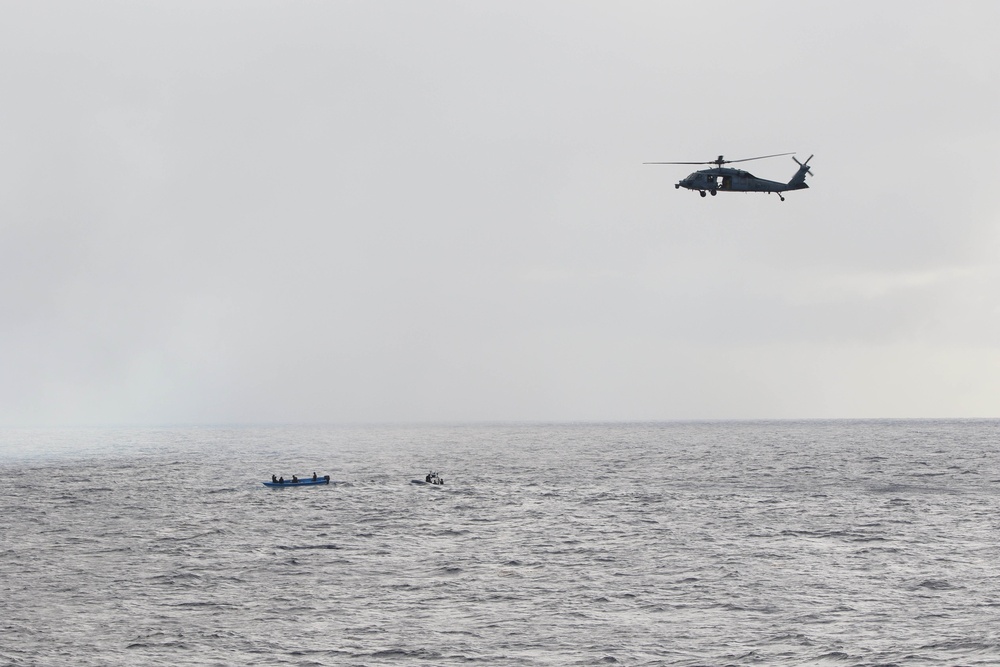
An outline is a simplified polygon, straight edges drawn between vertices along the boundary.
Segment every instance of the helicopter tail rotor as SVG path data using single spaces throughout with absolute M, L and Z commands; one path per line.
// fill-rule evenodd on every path
M 810 155 L 804 162 L 800 162 L 798 159 L 793 156 L 793 160 L 800 166 L 800 169 L 804 169 L 804 173 L 811 175 L 813 175 L 813 173 L 808 165 L 809 161 L 811 160 L 814 155 Z
M 812 171 L 808 164 L 814 155 L 810 155 L 810 157 L 803 162 L 800 162 L 797 158 L 793 157 L 793 159 L 799 166 L 797 171 L 788 184 L 789 189 L 802 189 L 810 187 L 805 183 L 806 175 L 812 175 Z

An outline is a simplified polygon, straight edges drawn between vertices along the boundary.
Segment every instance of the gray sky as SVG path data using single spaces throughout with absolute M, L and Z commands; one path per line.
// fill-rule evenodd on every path
M 1000 3 L 982 2 L 278 2 L 3 2 L 0 39 L 0 425 L 409 421 L 1000 416 L 1000 125 Z M 786 196 L 729 194 L 707 199 L 672 185 L 694 168 L 643 165 L 643 161 L 738 158 L 787 151 L 812 159 L 811 189 Z M 763 177 L 787 181 L 797 165 L 785 157 L 740 165 Z

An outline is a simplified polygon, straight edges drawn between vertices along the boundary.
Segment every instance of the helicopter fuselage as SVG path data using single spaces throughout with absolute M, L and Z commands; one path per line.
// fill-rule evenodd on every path
M 702 169 L 694 172 L 675 184 L 675 188 L 684 188 L 698 191 L 703 198 L 708 193 L 715 196 L 718 191 L 741 192 L 756 192 L 777 193 L 780 200 L 785 201 L 781 192 L 804 189 L 809 187 L 805 182 L 806 176 L 812 173 L 809 166 L 812 155 L 802 163 L 796 157 L 791 157 L 800 167 L 787 183 L 758 178 L 743 170 L 722 166 L 726 164 L 777 157 L 792 153 L 781 153 L 736 160 L 725 160 L 721 154 L 714 160 L 703 162 L 648 162 L 644 164 L 666 165 L 685 164 L 716 164 L 713 168 Z
M 804 181 L 784 183 L 756 177 L 747 171 L 725 167 L 716 167 L 693 172 L 676 184 L 675 188 L 683 188 L 700 191 L 703 197 L 707 191 L 714 196 L 719 191 L 744 192 L 781 192 L 809 187 Z

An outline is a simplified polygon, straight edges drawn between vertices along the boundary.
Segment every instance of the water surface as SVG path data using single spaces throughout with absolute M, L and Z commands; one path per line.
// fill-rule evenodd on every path
M 1000 460 L 997 421 L 816 421 L 629 424 L 125 429 L 70 431 L 4 431 L 0 437 L 0 663 L 14 665 L 415 665 L 987 665 L 1000 663 Z M 272 474 L 309 476 L 314 471 L 340 482 L 327 487 L 270 490 L 260 483 Z M 433 468 L 446 478 L 444 488 L 411 484 Z

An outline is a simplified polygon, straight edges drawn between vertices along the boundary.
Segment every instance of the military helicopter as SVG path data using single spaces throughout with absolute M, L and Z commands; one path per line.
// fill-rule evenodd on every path
M 699 191 L 701 197 L 705 197 L 707 192 L 714 196 L 720 191 L 733 192 L 756 192 L 777 193 L 781 201 L 786 200 L 781 193 L 786 191 L 804 189 L 809 187 L 805 182 L 806 175 L 812 173 L 808 165 L 812 155 L 804 162 L 800 162 L 796 157 L 791 158 L 800 166 L 794 176 L 786 183 L 758 178 L 743 170 L 722 166 L 728 164 L 788 155 L 793 155 L 793 153 L 783 153 L 735 160 L 727 160 L 721 155 L 714 160 L 705 162 L 648 162 L 643 164 L 685 164 L 690 165 L 715 164 L 714 168 L 705 169 L 694 172 L 674 185 L 676 189 L 683 188 Z

